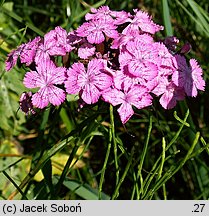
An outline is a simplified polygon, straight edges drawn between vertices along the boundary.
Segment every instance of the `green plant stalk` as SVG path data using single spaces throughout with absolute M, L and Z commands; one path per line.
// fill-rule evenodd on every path
M 102 168 L 101 173 L 99 184 L 98 191 L 98 199 L 101 200 L 102 190 L 102 188 L 104 180 L 105 172 L 107 165 L 108 160 L 109 158 L 111 146 L 112 144 L 111 145 L 112 139 L 112 132 L 110 127 L 109 132 L 109 140 L 108 144 L 105 158 L 104 163 Z
M 190 159 L 190 155 L 191 155 L 198 142 L 200 135 L 200 134 L 201 133 L 197 132 L 194 140 L 191 146 L 183 160 L 182 160 L 178 166 L 175 166 L 172 168 L 166 173 L 164 175 L 154 186 L 147 194 L 145 198 L 146 199 L 151 199 L 155 192 L 166 182 L 173 176 L 183 167 L 186 162 L 186 161 Z
M 38 160 L 40 160 L 40 159 L 44 153 L 45 148 L 44 149 L 42 145 L 44 138 L 44 131 L 45 131 L 48 120 L 49 119 L 50 109 L 46 109 L 44 112 L 42 120 L 40 127 L 38 131 L 38 137 L 36 143 L 37 148 L 41 149 L 41 153 L 40 151 L 35 152 L 37 153 L 33 155 L 32 159 L 31 168 L 30 167 L 31 171 L 35 167 Z M 47 146 L 43 146 L 45 147 Z
M 134 185 L 131 196 L 131 200 L 133 200 L 135 195 L 136 192 L 138 197 L 139 196 L 138 191 L 139 193 L 138 183 L 137 182 L 137 178 L 135 173 L 133 170 L 133 173 Z
M 199 187 L 200 190 L 202 195 L 202 199 L 205 200 L 207 199 L 207 197 L 205 193 L 203 183 L 201 178 L 199 174 L 200 170 L 199 171 L 197 165 L 194 160 L 193 160 L 191 161 L 194 168 L 195 175 L 198 183 Z
M 163 136 L 162 143 L 162 149 L 161 162 L 158 174 L 157 179 L 158 180 L 161 178 L 162 174 L 162 172 L 165 160 L 165 156 L 166 144 L 165 138 Z
M 157 167 L 161 159 L 162 155 L 160 155 L 158 159 L 156 161 L 148 175 L 144 181 L 144 186 L 145 184 L 144 190 L 144 194 L 143 192 L 142 197 L 145 197 L 150 184 L 151 184 L 151 183 L 153 179 L 157 174 L 159 168 Z M 173 138 L 168 144 L 165 149 L 166 152 L 175 142 L 178 138 L 183 128 L 186 124 L 187 119 L 189 115 L 189 108 L 186 113 L 183 121 L 181 121 L 182 123 L 179 129 Z
M 114 191 L 111 199 L 114 200 L 118 197 L 119 193 L 119 190 L 124 180 L 127 175 L 130 168 L 132 164 L 132 160 L 134 151 L 134 146 L 131 151 L 131 154 L 129 158 L 128 162 L 126 166 L 123 174 L 120 180 L 119 181 L 119 182 Z
M 201 137 L 200 140 L 202 143 L 208 155 L 209 155 L 209 148 L 208 143 L 207 145 L 203 137 Z
M 206 21 L 202 13 L 201 12 L 200 8 L 202 8 L 193 0 L 187 0 L 188 3 L 196 15 L 199 19 L 202 25 L 203 29 L 206 29 L 204 30 L 208 31 L 208 26 L 209 28 L 208 24 L 207 19 Z
M 204 147 L 200 148 L 191 155 L 190 154 L 190 159 L 195 157 L 200 154 L 205 150 L 206 150 L 208 154 L 209 142 L 208 144 L 204 144 Z
M 116 175 L 116 185 L 118 184 L 119 180 L 119 168 L 118 161 L 117 148 L 117 144 L 115 134 L 114 116 L 113 109 L 113 107 L 110 103 L 110 120 L 111 128 L 112 136 L 114 151 L 114 159 L 115 163 Z
M 167 200 L 167 194 L 165 184 L 163 184 L 162 188 L 163 186 L 163 194 L 164 200 Z
M 158 175 L 157 177 L 157 181 L 158 180 L 161 178 L 164 164 L 165 162 L 165 158 L 166 146 L 166 142 L 164 137 L 163 136 L 162 143 L 162 151 L 161 162 Z M 163 188 L 163 192 L 164 200 L 168 199 L 167 198 L 166 191 L 165 182 L 162 186 Z
M 22 160 L 26 158 L 26 156 L 24 157 L 23 155 L 22 157 L 13 163 L 6 167 L 2 170 L 0 170 L 0 172 L 6 171 L 8 169 L 22 161 Z
M 22 44 L 23 40 L 27 30 L 27 25 L 24 29 L 23 33 L 19 42 L 18 46 Z
M 139 193 L 137 193 L 137 199 L 140 199 L 140 194 L 144 193 L 143 192 L 144 183 L 143 182 L 143 177 L 141 171 L 142 173 L 142 169 L 145 157 L 147 152 L 148 146 L 149 141 L 152 129 L 152 115 L 150 115 L 149 119 L 149 123 L 148 132 L 145 144 L 143 150 L 141 157 L 140 163 L 138 167 L 137 178 L 138 179 L 140 179 L 140 185 L 141 185 Z
M 182 123 L 179 129 L 173 138 L 168 144 L 165 150 L 167 151 L 173 144 L 178 138 L 184 126 L 188 124 L 187 122 L 186 122 L 188 118 L 190 113 L 188 108 L 187 111 L 185 115 L 184 120 L 180 122 Z M 175 111 L 174 114 L 175 116 Z

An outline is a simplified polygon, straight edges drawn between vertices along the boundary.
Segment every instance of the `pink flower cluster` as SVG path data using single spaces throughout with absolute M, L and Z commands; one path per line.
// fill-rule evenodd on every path
M 85 18 L 86 20 L 78 29 L 67 33 L 62 27 L 57 27 L 46 34 L 43 38 L 37 37 L 25 44 L 21 45 L 10 53 L 6 61 L 6 70 L 9 71 L 16 63 L 19 57 L 21 64 L 25 64 L 32 70 L 25 74 L 23 83 L 27 88 L 32 89 L 38 88 L 37 92 L 23 93 L 20 100 L 20 107 L 26 114 L 35 112 L 34 108 L 44 109 L 49 103 L 55 106 L 62 104 L 65 100 L 67 94 L 78 94 L 84 104 L 94 104 L 100 99 L 113 105 L 118 106 L 117 110 L 124 125 L 134 113 L 134 108 L 141 109 L 151 105 L 154 98 L 160 98 L 159 101 L 163 108 L 168 109 L 174 108 L 178 100 L 182 100 L 187 96 L 197 97 L 198 90 L 204 90 L 205 82 L 202 77 L 202 70 L 197 61 L 194 59 L 187 60 L 185 54 L 188 50 L 188 46 L 184 46 L 179 51 L 178 46 L 179 40 L 174 37 L 168 37 L 164 40 L 158 41 L 154 39 L 155 35 L 158 31 L 163 30 L 163 26 L 157 25 L 147 13 L 137 9 L 133 10 L 133 15 L 124 11 L 111 11 L 108 6 L 103 6 L 98 9 L 91 9 L 91 13 L 86 14 Z M 63 59 L 67 59 L 71 52 L 77 55 L 77 60 L 68 68 L 66 62 L 59 66 L 56 60 L 56 56 L 63 56 Z

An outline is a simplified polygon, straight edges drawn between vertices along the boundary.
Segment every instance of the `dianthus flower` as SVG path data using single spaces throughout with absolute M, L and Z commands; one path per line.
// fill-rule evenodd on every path
M 180 87 L 183 87 L 185 91 L 188 96 L 196 97 L 197 95 L 197 91 L 198 89 L 204 91 L 205 83 L 205 82 L 202 77 L 202 70 L 199 65 L 197 61 L 194 59 L 190 59 L 189 61 L 189 65 L 188 65 L 184 56 L 180 55 L 175 55 L 174 61 L 174 65 L 176 69 L 172 76 L 172 79 L 175 84 Z
M 83 40 L 82 39 L 81 44 L 78 49 L 78 56 L 82 59 L 88 59 L 89 57 L 94 55 L 95 54 L 95 50 L 96 50 L 95 46 L 94 46 L 86 41 L 87 40 Z
M 26 44 L 23 44 L 18 47 L 16 48 L 18 49 L 13 50 L 9 53 L 5 62 L 5 67 L 6 71 L 9 71 L 10 70 L 16 65 L 18 57 L 19 57 L 25 45 Z
M 80 109 L 85 104 L 95 104 L 100 98 L 114 106 L 118 106 L 118 112 L 122 122 L 124 124 L 129 120 L 134 113 L 134 108 L 141 109 L 152 104 L 152 97 L 160 97 L 159 101 L 163 108 L 168 109 L 172 109 L 178 101 L 182 100 L 187 96 L 197 97 L 198 90 L 204 90 L 205 86 L 205 82 L 202 76 L 202 70 L 195 59 L 187 60 L 185 56 L 191 49 L 191 45 L 187 43 L 179 48 L 179 40 L 173 36 L 167 37 L 166 39 L 156 40 L 155 33 L 163 29 L 163 27 L 153 22 L 152 17 L 142 10 L 135 9 L 133 15 L 124 11 L 113 11 L 107 6 L 103 6 L 97 9 L 92 8 L 90 13 L 87 13 L 85 17 L 86 21 L 78 29 L 68 33 L 63 28 L 57 27 L 46 34 L 44 38 L 38 37 L 31 41 L 18 47 L 9 54 L 6 63 L 6 70 L 8 71 L 16 64 L 19 57 L 21 63 L 32 68 L 36 67 L 36 71 L 27 72 L 23 82 L 26 87 L 31 88 L 39 88 L 38 92 L 32 94 L 31 92 L 23 93 L 20 99 L 20 109 L 27 114 L 34 111 L 33 107 L 42 108 L 46 107 L 50 103 L 54 105 L 60 105 L 65 99 L 65 93 L 74 94 L 79 94 Z M 56 58 L 53 56 L 63 56 L 63 65 L 67 67 L 71 64 L 68 69 L 56 66 Z M 73 56 L 78 56 L 77 63 L 71 63 L 72 57 L 68 54 L 73 51 Z
M 185 98 L 185 94 L 184 89 L 180 87 L 175 85 L 171 80 L 170 82 L 166 76 L 162 76 L 158 83 L 158 84 L 152 92 L 156 95 L 159 96 L 161 95 L 161 97 L 159 101 L 163 108 L 166 109 L 171 109 L 175 107 L 177 102 L 178 101 L 182 100 Z
M 125 34 L 127 34 L 127 32 L 131 33 L 132 32 L 136 32 L 140 30 L 141 32 L 146 33 L 154 34 L 159 31 L 164 29 L 163 26 L 158 25 L 153 22 L 151 17 L 146 12 L 139 10 L 136 9 L 134 10 L 135 14 L 132 20 L 131 20 L 129 25 L 124 29 L 122 33 Z
M 143 76 L 144 71 L 147 71 L 147 69 L 156 73 L 156 71 L 153 71 L 154 67 L 153 65 L 156 60 L 159 59 L 158 56 L 158 50 L 154 49 L 153 44 L 154 43 L 144 43 L 137 39 L 136 40 L 128 42 L 125 47 L 124 51 L 122 50 L 119 56 L 119 61 L 122 68 L 121 69 L 135 76 L 139 77 Z
M 41 109 L 45 107 L 50 103 L 56 106 L 60 105 L 65 99 L 65 94 L 64 90 L 55 85 L 63 84 L 63 83 L 65 79 L 65 75 L 66 69 L 63 67 L 56 67 L 54 63 L 51 61 L 41 61 L 43 62 L 39 62 L 38 66 L 36 67 L 36 71 L 31 71 L 26 73 L 23 81 L 24 85 L 28 88 L 39 88 L 38 92 L 35 93 L 32 97 L 32 104 L 36 107 L 41 108 Z
M 33 62 L 34 62 L 36 54 L 37 49 L 39 44 L 41 40 L 41 37 L 37 37 L 35 38 L 31 41 L 30 41 L 27 43 L 25 45 L 21 53 L 20 54 L 20 59 L 21 63 L 25 63 L 27 67 L 28 66 Z
M 101 6 L 101 7 L 97 9 L 93 8 L 91 8 L 91 13 L 87 13 L 85 16 L 85 18 L 88 22 L 90 20 L 94 20 L 98 19 L 107 21 L 111 23 L 114 23 L 115 25 L 119 25 L 124 23 L 129 20 L 129 14 L 127 12 L 123 11 L 114 11 L 110 10 L 108 6 Z
M 123 87 L 123 91 L 115 88 L 111 88 L 108 90 L 103 92 L 102 96 L 103 100 L 113 105 L 113 106 L 120 105 L 120 106 L 117 111 L 118 111 L 121 120 L 124 125 L 131 117 L 134 113 L 134 111 L 132 107 L 132 105 L 139 109 L 141 109 L 148 106 L 152 104 L 152 97 L 150 96 L 146 87 L 136 84 L 124 83 Z
M 6 63 L 6 70 L 8 71 L 10 70 L 16 65 L 18 57 L 20 57 L 20 61 L 22 64 L 24 63 L 28 66 L 33 62 L 36 54 L 36 50 L 41 39 L 40 37 L 37 37 L 27 43 L 25 43 L 21 45 L 16 49 L 9 53 L 5 63 Z
M 40 43 L 37 49 L 35 60 L 35 61 L 37 64 L 41 61 L 46 61 L 50 60 L 50 56 L 59 56 L 59 55 L 63 56 L 67 53 L 65 52 L 69 52 L 74 49 L 72 48 L 70 44 L 67 43 L 68 39 L 67 38 L 67 32 L 63 29 L 61 27 L 57 27 L 53 30 L 52 30 L 46 34 L 45 35 L 43 40 L 42 43 Z
M 112 23 L 108 22 L 104 20 L 92 20 L 88 22 L 86 22 L 79 27 L 76 31 L 77 35 L 81 37 L 86 37 L 88 42 L 92 44 L 98 44 L 102 43 L 105 39 L 105 35 L 109 37 L 110 38 L 116 38 L 118 37 L 118 33 L 116 29 L 118 27 Z
M 112 82 L 112 78 L 110 75 L 106 73 L 105 68 L 105 64 L 104 60 L 97 59 L 93 59 L 88 63 L 87 70 L 84 65 L 84 64 L 79 62 L 74 64 L 69 68 L 67 72 L 67 77 L 68 75 L 67 81 L 65 81 L 65 85 L 66 91 L 70 94 L 75 94 L 79 92 L 81 96 L 81 97 L 87 104 L 91 104 L 96 103 L 101 95 L 102 91 L 106 89 L 111 86 Z

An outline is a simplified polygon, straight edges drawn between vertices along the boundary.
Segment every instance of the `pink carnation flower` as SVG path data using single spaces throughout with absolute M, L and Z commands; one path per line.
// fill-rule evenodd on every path
M 122 46 L 127 44 L 128 42 L 133 41 L 137 39 L 137 40 L 147 44 L 150 43 L 154 43 L 154 41 L 152 37 L 150 35 L 146 34 L 139 34 L 139 32 L 134 33 L 136 34 L 129 34 L 123 35 L 125 34 L 120 34 L 116 39 L 115 38 L 111 47 L 113 49 L 118 49 L 118 48 L 122 49 Z
M 158 84 L 152 92 L 156 95 L 158 96 L 162 95 L 159 101 L 163 108 L 167 109 L 171 109 L 175 107 L 177 102 L 178 101 L 182 100 L 185 98 L 185 94 L 184 89 L 175 85 L 172 81 L 170 82 L 169 82 L 167 77 L 163 76 L 165 77 L 161 77 Z
M 123 124 L 125 124 L 131 117 L 134 113 L 132 106 L 132 105 L 138 108 L 139 109 L 141 109 L 148 106 L 152 104 L 152 97 L 150 96 L 146 87 L 139 85 L 132 85 L 128 84 L 127 86 L 125 83 L 124 87 L 124 91 L 121 91 L 115 88 L 107 90 L 108 91 L 103 92 L 102 96 L 104 100 L 105 101 L 113 105 L 113 106 L 120 105 L 119 109 L 118 107 L 118 112 L 120 116 L 120 118 Z
M 101 7 L 97 9 L 93 8 L 91 8 L 91 13 L 87 13 L 85 16 L 86 21 L 99 19 L 107 21 L 111 23 L 115 23 L 113 24 L 118 25 L 125 23 L 127 20 L 128 22 L 129 14 L 127 12 L 123 11 L 114 11 L 110 10 L 108 6 L 101 6 Z
M 18 47 L 16 48 L 18 49 L 13 50 L 9 53 L 5 62 L 5 67 L 6 71 L 8 71 L 12 69 L 16 64 L 17 62 L 17 60 L 23 49 L 25 45 L 26 44 L 23 44 Z
M 124 50 L 121 50 L 121 52 L 119 56 L 119 60 L 122 70 L 131 74 L 138 77 L 142 77 L 145 72 L 146 74 L 149 70 L 151 74 L 152 73 L 156 74 L 157 72 L 157 68 L 153 62 L 155 62 L 159 59 L 158 56 L 158 50 L 156 50 L 152 43 L 142 43 L 140 40 L 136 39 L 136 40 L 128 42 Z
M 42 61 L 46 61 L 50 60 L 50 56 L 57 56 L 59 55 L 64 56 L 65 54 L 73 49 L 70 45 L 71 44 L 67 44 L 67 32 L 63 29 L 61 27 L 57 27 L 53 30 L 52 30 L 46 34 L 45 34 L 43 42 L 39 44 L 36 54 L 35 61 L 37 64 Z
M 27 43 L 20 45 L 17 49 L 12 51 L 12 52 L 8 54 L 8 57 L 6 61 L 6 70 L 8 71 L 10 70 L 16 65 L 18 57 L 20 57 L 20 62 L 22 63 L 26 63 L 27 66 L 29 66 L 34 60 L 36 54 L 36 50 L 41 39 L 40 37 L 37 37 Z
M 87 37 L 87 41 L 92 44 L 98 44 L 102 43 L 105 39 L 105 35 L 109 37 L 110 38 L 116 38 L 118 37 L 118 33 L 116 29 L 116 26 L 112 23 L 107 22 L 103 20 L 92 20 L 89 22 L 87 22 L 81 25 L 76 31 L 78 36 L 83 37 Z
M 41 61 L 37 67 L 36 68 L 37 71 L 31 71 L 26 73 L 23 81 L 24 85 L 28 88 L 39 88 L 38 92 L 33 95 L 32 98 L 32 102 L 35 107 L 41 108 L 41 109 L 45 107 L 50 103 L 56 106 L 60 105 L 65 99 L 65 91 L 55 85 L 62 84 L 64 83 L 66 69 L 63 67 L 56 67 L 54 63 L 51 61 Z
M 112 83 L 112 77 L 105 72 L 105 64 L 104 60 L 97 59 L 93 59 L 88 63 L 87 70 L 84 66 L 84 64 L 80 63 L 74 63 L 71 68 L 68 69 L 67 73 L 68 77 L 66 82 L 65 80 L 65 85 L 66 91 L 70 94 L 75 94 L 79 92 L 81 96 L 81 97 L 87 104 L 91 104 L 96 103 L 101 95 L 102 91 L 110 87 Z
M 130 24 L 124 29 L 122 33 L 125 34 L 141 30 L 142 32 L 147 33 L 154 34 L 159 31 L 164 29 L 163 26 L 158 25 L 153 22 L 151 17 L 146 12 L 139 10 L 136 9 L 134 10 L 135 14 L 133 17 L 133 20 L 131 20 Z
M 69 38 L 68 38 L 69 36 L 66 31 L 66 30 L 59 26 L 57 26 L 57 28 L 56 26 L 54 30 L 55 32 L 55 36 L 54 34 L 55 39 L 57 42 L 56 46 L 59 47 L 60 47 L 64 48 L 66 52 L 71 52 L 74 48 L 70 45 L 72 44 L 67 43 L 69 42 Z
M 173 73 L 172 78 L 173 82 L 178 86 L 183 87 L 185 91 L 188 96 L 196 97 L 198 92 L 197 91 L 197 90 L 201 90 L 204 91 L 205 83 L 205 82 L 202 77 L 202 70 L 198 63 L 195 59 L 190 59 L 189 61 L 189 65 L 188 65 L 184 56 L 180 55 L 176 55 L 174 59 L 174 65 L 176 69 L 177 70 Z
M 96 50 L 95 45 L 94 47 L 91 43 L 90 45 L 85 39 L 84 42 L 79 46 L 78 51 L 78 56 L 83 59 L 88 59 L 89 57 L 94 55 Z
M 33 62 L 34 62 L 35 57 L 37 49 L 38 46 L 41 40 L 41 37 L 37 37 L 35 38 L 31 41 L 30 41 L 27 43 L 25 45 L 20 55 L 21 64 L 22 63 L 26 63 L 27 67 L 28 66 Z

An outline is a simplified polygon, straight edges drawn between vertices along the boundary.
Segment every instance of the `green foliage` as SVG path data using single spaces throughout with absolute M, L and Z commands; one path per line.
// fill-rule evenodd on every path
M 19 74 L 19 72 L 14 70 L 12 73 L 5 73 L 4 69 L 4 65 L 3 61 L 0 60 L 0 69 L 1 73 L 0 86 L 0 114 L 1 112 L 0 119 L 0 123 L 1 121 L 0 128 L 2 129 L 7 133 L 17 134 L 20 127 L 25 121 L 25 116 L 21 113 L 19 113 L 17 119 L 17 112 L 19 107 L 19 103 L 18 102 L 20 94 L 25 90 L 21 81 L 21 74 Z
M 92 0 L 81 1 L 61 0 L 63 1 L 35 0 L 28 1 L 16 0 L 14 1 L 0 1 L 0 180 L 0 199 L 7 199 L 209 199 L 209 145 L 208 88 L 196 98 L 181 103 L 173 110 L 168 111 L 162 110 L 157 102 L 150 109 L 136 111 L 136 115 L 124 126 L 120 122 L 116 109 L 101 102 L 95 105 L 89 106 L 79 112 L 77 110 L 77 96 L 68 96 L 65 104 L 57 108 L 51 107 L 26 118 L 18 109 L 19 105 L 19 96 L 25 89 L 22 83 L 24 71 L 17 66 L 8 73 L 4 70 L 4 62 L 8 53 L 18 45 L 38 35 L 42 35 L 56 26 L 60 25 L 69 31 L 76 28 L 82 23 L 85 14 L 93 7 L 98 7 L 104 4 L 108 5 L 115 10 L 123 9 L 131 12 L 133 8 L 138 8 L 148 11 L 153 17 L 156 22 L 165 26 L 165 31 L 157 36 L 162 37 L 173 34 L 180 39 L 182 44 L 188 41 L 193 47 L 190 57 L 197 57 L 203 68 L 206 81 L 208 77 L 208 68 L 209 46 L 208 42 L 209 30 L 208 2 L 205 0 L 201 1 L 187 0 L 180 1 L 154 0 L 137 1 L 107 0 L 96 1 Z

